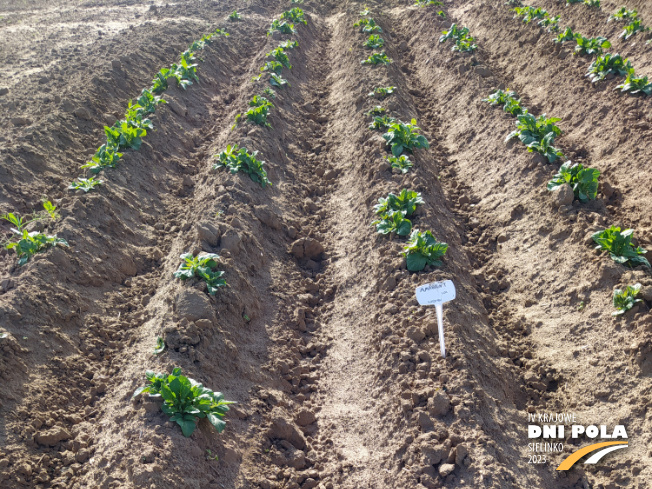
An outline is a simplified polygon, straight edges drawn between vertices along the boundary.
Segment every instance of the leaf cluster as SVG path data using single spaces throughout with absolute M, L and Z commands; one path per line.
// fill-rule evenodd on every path
M 272 184 L 268 179 L 264 167 L 265 162 L 261 161 L 256 158 L 258 152 L 249 153 L 246 148 L 239 148 L 236 143 L 232 146 L 228 144 L 227 149 L 216 155 L 217 161 L 214 165 L 214 169 L 225 168 L 233 174 L 240 172 L 248 174 L 252 180 L 260 184 L 264 189 L 267 185 L 271 186 Z
M 217 254 L 206 254 L 195 256 L 191 253 L 185 253 L 180 256 L 183 261 L 176 272 L 173 273 L 174 277 L 184 280 L 190 279 L 195 277 L 206 282 L 209 295 L 215 295 L 219 287 L 226 286 L 226 281 L 222 278 L 225 272 L 216 270 L 219 257 Z
M 611 226 L 610 228 L 594 233 L 592 236 L 593 241 L 597 244 L 596 249 L 609 252 L 611 259 L 618 263 L 624 264 L 629 262 L 632 265 L 642 265 L 650 267 L 648 260 L 643 256 L 647 251 L 639 246 L 636 248 L 632 242 L 633 234 L 633 229 L 627 229 L 621 232 L 621 227 Z
M 213 391 L 192 379 L 183 376 L 181 369 L 177 367 L 168 375 L 151 371 L 146 371 L 146 378 L 149 384 L 136 390 L 132 397 L 137 396 L 142 393 L 148 393 L 150 397 L 161 397 L 165 401 L 160 409 L 181 427 L 182 433 L 187 437 L 191 436 L 196 427 L 196 423 L 199 419 L 206 418 L 220 434 L 227 425 L 223 418 L 229 410 L 229 406 L 235 402 L 226 401 L 222 393 Z
M 443 266 L 441 259 L 445 254 L 448 248 L 448 244 L 436 240 L 431 231 L 420 232 L 417 228 L 412 233 L 407 244 L 404 249 L 400 254 L 406 258 L 407 265 L 407 269 L 412 272 L 418 272 L 424 269 L 427 265 L 438 266 Z

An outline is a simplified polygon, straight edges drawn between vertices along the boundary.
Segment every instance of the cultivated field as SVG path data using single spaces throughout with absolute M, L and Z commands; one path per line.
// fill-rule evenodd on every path
M 122 488 L 381 489 L 482 488 L 603 489 L 652 487 L 652 274 L 644 250 L 652 248 L 652 83 L 651 3 L 631 0 L 615 19 L 621 1 L 577 2 L 542 0 L 525 5 L 502 0 L 386 1 L 249 0 L 156 2 L 134 0 L 0 1 L 0 215 L 0 348 L 0 488 Z M 574 413 L 580 425 L 625 425 L 630 444 L 594 465 L 579 463 L 567 471 L 554 470 L 573 450 L 601 440 L 563 438 L 564 452 L 547 453 L 545 463 L 533 463 L 528 448 L 528 414 Z M 417 305 L 415 287 L 450 278 L 457 287 L 457 298 L 444 306 L 447 358 L 440 356 L 436 310 Z M 185 377 L 167 378 L 175 367 L 207 388 L 201 410 L 167 406 L 189 393 Z M 133 392 L 147 384 L 146 371 L 165 374 L 150 387 L 167 399 L 162 412 L 163 399 Z

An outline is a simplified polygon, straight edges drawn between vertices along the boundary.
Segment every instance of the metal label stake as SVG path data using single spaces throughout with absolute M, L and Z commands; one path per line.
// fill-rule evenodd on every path
M 420 305 L 435 305 L 438 324 L 438 330 L 441 354 L 444 359 L 446 356 L 443 321 L 443 303 L 456 299 L 456 290 L 454 284 L 450 279 L 445 281 L 437 282 L 422 285 L 416 288 L 416 296 L 417 300 Z

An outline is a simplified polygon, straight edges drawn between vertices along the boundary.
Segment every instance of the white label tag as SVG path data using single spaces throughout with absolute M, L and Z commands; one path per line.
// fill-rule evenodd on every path
M 416 288 L 416 296 L 417 300 L 420 305 L 435 305 L 436 312 L 438 323 L 438 329 L 441 354 L 444 359 L 446 355 L 443 321 L 443 303 L 450 301 L 456 298 L 456 290 L 452 280 L 447 280 L 423 285 Z
M 417 300 L 420 305 L 431 305 L 442 304 L 456 298 L 456 290 L 452 280 L 445 280 L 447 281 L 438 282 L 422 285 L 416 288 L 416 296 Z

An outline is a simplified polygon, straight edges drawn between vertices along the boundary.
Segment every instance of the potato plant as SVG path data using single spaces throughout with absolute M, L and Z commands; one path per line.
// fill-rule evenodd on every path
M 391 147 L 391 151 L 394 156 L 398 157 L 405 151 L 412 153 L 414 149 L 421 148 L 429 148 L 429 144 L 426 138 L 417 132 L 421 129 L 416 126 L 416 119 L 412 119 L 410 123 L 406 123 L 399 121 L 390 124 L 387 131 L 383 136 L 387 145 Z
M 369 129 L 374 130 L 380 130 L 385 131 L 389 126 L 397 121 L 395 118 L 385 115 L 382 116 L 374 116 L 372 123 L 369 125 Z
M 115 168 L 123 154 L 119 152 L 119 146 L 111 140 L 107 140 L 107 143 L 104 144 L 97 149 L 95 155 L 91 158 L 92 159 L 80 168 L 87 169 L 92 173 L 96 174 L 107 168 Z M 105 125 L 105 133 L 107 129 Z
M 443 6 L 443 2 L 436 0 L 415 0 L 415 5 L 420 7 L 433 6 Z
M 398 157 L 393 155 L 385 156 L 385 158 L 392 168 L 398 171 L 403 174 L 408 173 L 413 166 L 413 164 L 407 155 L 402 155 Z
M 474 42 L 474 38 L 469 35 L 469 29 L 465 27 L 460 28 L 455 23 L 451 25 L 448 31 L 444 31 L 440 37 L 438 42 L 443 43 L 450 39 L 456 42 L 451 50 L 463 52 L 472 52 L 478 47 Z
M 250 109 L 244 113 L 246 119 L 258 125 L 266 127 L 271 127 L 271 124 L 266 121 L 269 114 L 270 109 L 275 106 L 266 98 L 262 96 L 255 95 L 249 103 Z M 233 128 L 237 126 L 243 114 L 237 114 Z
M 277 20 L 279 19 L 274 19 L 267 33 L 268 36 L 273 34 L 276 30 L 277 31 L 283 34 L 290 35 L 296 33 L 294 26 L 294 24 L 283 21 Z
M 634 68 L 630 69 L 624 82 L 616 86 L 615 90 L 619 89 L 623 92 L 628 92 L 633 95 L 639 94 L 652 95 L 652 83 L 648 81 L 648 76 L 636 77 Z
M 292 67 L 287 54 L 285 51 L 285 48 L 279 46 L 270 52 L 266 54 L 267 57 L 271 57 L 273 58 L 284 67 L 291 69 Z
M 389 87 L 380 87 L 376 88 L 371 92 L 368 95 L 368 97 L 374 97 L 381 100 L 392 94 L 396 90 L 396 86 L 391 86 Z
M 420 193 L 404 189 L 397 195 L 391 193 L 385 198 L 380 198 L 374 208 L 374 212 L 379 215 L 382 216 L 388 213 L 397 211 L 401 212 L 404 216 L 409 217 L 415 213 L 418 206 L 425 203 Z
M 69 246 L 66 240 L 55 235 L 47 235 L 37 231 L 28 232 L 27 227 L 33 222 L 45 219 L 49 216 L 53 220 L 59 219 L 59 215 L 54 205 L 48 201 L 43 204 L 45 212 L 32 214 L 29 218 L 24 218 L 12 213 L 1 215 L 0 219 L 8 221 L 14 226 L 10 229 L 13 235 L 3 243 L 4 247 L 8 250 L 15 250 L 18 258 L 18 266 L 24 266 L 34 254 L 46 251 L 49 248 L 55 246 Z
M 383 47 L 385 43 L 384 39 L 380 37 L 381 36 L 377 34 L 373 34 L 365 41 L 364 46 L 370 49 L 379 49 Z
M 552 191 L 561 185 L 568 184 L 572 187 L 575 197 L 581 202 L 585 202 L 596 199 L 598 186 L 598 178 L 600 174 L 599 170 L 588 168 L 584 168 L 580 163 L 572 164 L 569 160 L 560 166 L 560 168 L 558 172 L 548 184 L 547 189 Z
M 253 181 L 259 183 L 264 189 L 267 185 L 272 186 L 267 177 L 267 174 L 263 167 L 266 162 L 256 159 L 258 152 L 249 153 L 246 148 L 239 148 L 237 144 L 232 145 L 228 145 L 226 149 L 214 157 L 218 159 L 213 167 L 214 169 L 225 168 L 233 174 L 240 172 L 248 174 Z
M 514 116 L 522 115 L 528 111 L 522 107 L 516 93 L 508 89 L 504 90 L 498 89 L 487 98 L 482 100 L 489 103 L 494 106 L 503 105 L 504 111 Z
M 577 35 L 573 31 L 570 27 L 567 27 L 563 32 L 559 33 L 554 41 L 555 43 L 559 43 L 562 44 L 565 42 L 571 41 L 575 40 Z
M 613 305 L 617 310 L 611 314 L 615 317 L 622 315 L 633 308 L 636 304 L 642 302 L 642 299 L 638 298 L 637 297 L 641 289 L 641 284 L 638 283 L 632 286 L 626 286 L 625 289 L 614 289 L 613 296 Z
M 391 211 L 385 213 L 378 219 L 372 222 L 372 226 L 376 226 L 376 229 L 379 234 L 387 234 L 394 233 L 399 236 L 408 236 L 412 229 L 412 224 L 410 220 L 406 218 L 404 214 L 399 211 Z
M 269 82 L 272 86 L 280 88 L 284 88 L 287 86 L 291 86 L 288 81 L 275 73 L 272 73 L 270 76 Z
M 307 24 L 307 20 L 305 18 L 303 10 L 297 7 L 295 7 L 288 11 L 284 12 L 280 15 L 280 19 L 283 20 L 290 21 L 294 23 L 300 23 Z
M 598 8 L 598 10 L 601 6 L 601 0 L 584 0 L 583 4 L 584 3 L 587 6 L 591 8 Z
M 611 44 L 605 37 L 587 38 L 577 33 L 576 38 L 577 45 L 574 50 L 575 54 L 584 55 L 599 55 L 603 53 L 603 50 L 611 47 Z
M 376 65 L 380 64 L 385 65 L 392 63 L 392 59 L 388 57 L 384 51 L 378 53 L 373 53 L 366 59 L 361 61 L 361 64 Z
M 625 26 L 623 31 L 619 37 L 625 40 L 628 40 L 635 35 L 640 32 L 645 32 L 650 30 L 650 28 L 643 26 L 640 19 L 633 19 L 630 23 Z
M 387 110 L 383 107 L 378 105 L 374 106 L 371 110 L 366 113 L 367 116 L 372 116 L 372 117 L 386 114 Z
M 561 135 L 561 130 L 554 124 L 562 119 L 556 118 L 547 118 L 545 113 L 538 117 L 528 113 L 517 116 L 516 126 L 518 128 L 507 136 L 506 142 L 516 137 L 527 146 L 533 142 L 543 140 L 544 137 L 550 133 L 553 133 L 555 137 Z
M 146 372 L 147 385 L 136 390 L 132 397 L 146 392 L 151 397 L 160 397 L 164 400 L 161 410 L 181 427 L 183 436 L 190 437 L 196 428 L 196 424 L 199 419 L 206 418 L 219 434 L 224 430 L 226 423 L 223 418 L 229 410 L 229 406 L 235 402 L 225 400 L 224 395 L 220 392 L 214 392 L 194 380 L 182 375 L 182 370 L 177 367 L 168 375 L 151 371 Z
M 415 229 L 410 236 L 408 243 L 400 254 L 406 258 L 407 265 L 407 269 L 412 272 L 419 272 L 429 265 L 434 266 L 443 266 L 441 259 L 445 254 L 448 248 L 447 244 L 436 240 L 431 231 L 420 232 L 419 230 Z
M 650 267 L 648 260 L 643 256 L 647 251 L 639 246 L 635 246 L 632 242 L 633 234 L 633 229 L 627 229 L 621 232 L 621 227 L 611 226 L 610 228 L 597 232 L 592 235 L 592 239 L 597 245 L 595 249 L 607 251 L 612 259 L 616 262 L 622 264 L 628 263 L 633 266 L 640 265 Z
M 71 190 L 82 190 L 86 193 L 98 186 L 104 183 L 101 179 L 97 180 L 95 176 L 91 176 L 90 178 L 79 177 L 78 179 L 73 181 L 68 188 Z
M 607 22 L 618 21 L 629 22 L 638 18 L 638 14 L 637 10 L 633 9 L 630 10 L 623 6 L 614 13 L 610 15 Z
M 593 84 L 603 80 L 610 74 L 617 76 L 627 76 L 633 68 L 629 60 L 618 54 L 605 53 L 604 55 L 600 55 L 589 67 L 589 69 L 586 75 Z
M 242 19 L 241 13 L 240 15 L 237 11 L 238 10 L 234 10 L 228 17 L 229 20 L 232 21 L 241 21 Z
M 551 17 L 550 15 L 546 15 L 544 18 L 538 21 L 538 25 L 543 28 L 544 28 L 549 32 L 553 33 L 557 33 L 560 28 L 559 23 L 560 19 L 561 19 L 559 15 Z
M 363 18 L 354 23 L 354 27 L 360 27 L 363 33 L 367 34 L 382 33 L 382 28 L 377 24 L 373 18 Z
M 191 279 L 195 277 L 203 281 L 207 284 L 207 290 L 210 295 L 215 295 L 219 288 L 226 285 L 226 281 L 223 278 L 225 272 L 216 270 L 219 257 L 217 254 L 206 254 L 195 256 L 191 253 L 185 253 L 180 256 L 183 261 L 178 270 L 173 274 L 175 278 L 183 280 Z
M 512 10 L 516 13 L 515 17 L 523 17 L 523 22 L 529 23 L 533 20 L 538 19 L 543 19 L 549 17 L 548 13 L 545 9 L 528 6 L 522 7 L 517 7 Z

